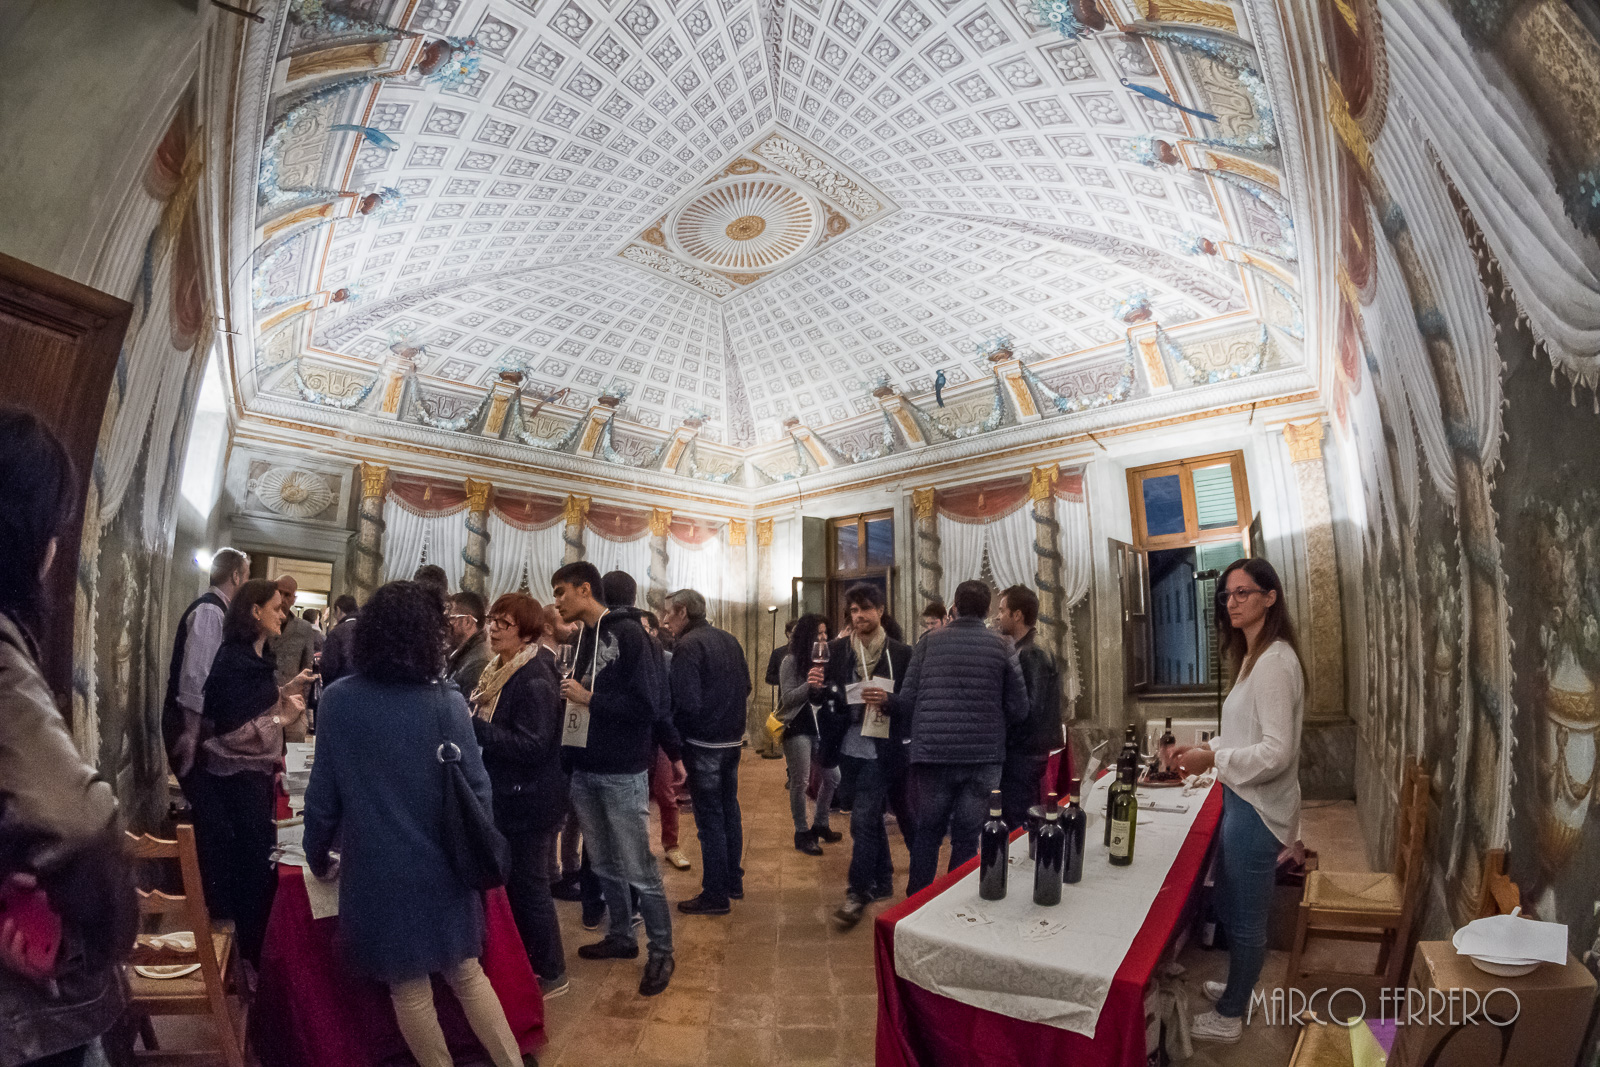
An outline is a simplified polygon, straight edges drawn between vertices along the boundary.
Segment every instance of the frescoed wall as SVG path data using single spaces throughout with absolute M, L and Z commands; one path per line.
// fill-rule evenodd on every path
M 1334 446 L 1353 476 L 1340 488 L 1359 529 L 1361 585 L 1365 676 L 1350 696 L 1360 735 L 1358 806 L 1373 862 L 1390 864 L 1397 789 L 1408 759 L 1420 759 L 1432 778 L 1429 838 L 1432 880 L 1421 935 L 1438 938 L 1472 917 L 1486 851 L 1505 847 L 1525 902 L 1542 918 L 1568 924 L 1572 949 L 1596 967 L 1600 834 L 1591 815 L 1600 774 L 1595 745 L 1600 707 L 1600 407 L 1595 396 L 1600 246 L 1563 202 L 1545 108 L 1534 107 L 1447 4 L 1360 3 L 1329 5 L 1328 116 L 1342 150 L 1339 273 L 1341 301 L 1333 365 Z
M 159 713 L 166 681 L 169 599 L 187 599 L 188 590 L 167 591 L 175 526 L 175 504 L 196 393 L 213 338 L 213 317 L 203 264 L 200 181 L 205 165 L 204 144 L 190 103 L 181 106 L 144 170 L 139 193 L 121 223 L 122 238 L 142 245 L 141 266 L 133 285 L 134 315 L 112 386 L 86 506 L 74 650 L 73 727 L 80 747 L 116 785 L 132 826 L 153 827 L 164 817 L 166 768 L 159 735 Z

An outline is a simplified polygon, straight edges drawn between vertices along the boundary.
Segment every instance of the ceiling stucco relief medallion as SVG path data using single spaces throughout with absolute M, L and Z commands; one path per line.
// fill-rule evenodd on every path
M 710 186 L 668 218 L 669 246 L 701 266 L 716 270 L 750 273 L 772 270 L 809 250 L 822 231 L 823 212 L 811 197 L 785 182 L 769 177 L 736 177 Z
M 264 506 L 276 513 L 297 518 L 309 518 L 324 512 L 334 499 L 334 494 L 325 477 L 317 473 L 286 467 L 274 467 L 261 474 L 252 485 L 256 495 Z

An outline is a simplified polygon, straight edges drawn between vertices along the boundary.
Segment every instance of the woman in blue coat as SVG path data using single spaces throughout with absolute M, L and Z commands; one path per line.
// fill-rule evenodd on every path
M 522 1059 L 501 1005 L 478 961 L 484 947 L 485 922 L 482 896 L 459 879 L 447 858 L 441 838 L 445 776 L 436 751 L 448 740 L 460 749 L 462 768 L 485 811 L 491 803 L 491 789 L 464 699 L 456 689 L 443 683 L 445 622 L 436 595 L 414 582 L 392 582 L 379 589 L 363 608 L 353 650 L 356 672 L 327 688 L 319 709 L 316 759 L 306 797 L 304 847 L 315 876 L 340 878 L 340 943 L 352 967 L 389 985 L 399 1028 L 420 1067 L 448 1067 L 452 1063 L 433 1004 L 430 974 L 441 973 L 455 992 L 473 1031 L 496 1067 L 519 1067 Z

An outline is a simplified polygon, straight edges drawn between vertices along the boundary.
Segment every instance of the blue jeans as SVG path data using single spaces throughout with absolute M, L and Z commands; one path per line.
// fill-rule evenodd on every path
M 726 905 L 731 892 L 743 893 L 742 824 L 738 795 L 738 769 L 742 748 L 708 748 L 687 742 L 683 747 L 694 818 L 701 847 L 702 877 L 702 899 L 708 903 Z
M 818 737 L 811 734 L 786 733 L 782 742 L 782 749 L 786 759 L 791 811 L 796 833 L 807 833 L 813 826 L 829 829 L 829 807 L 841 777 L 839 768 L 820 768 L 814 820 L 808 820 L 806 792 Z
M 650 849 L 648 826 L 648 774 L 600 774 L 576 770 L 571 777 L 571 801 L 584 837 L 585 849 L 593 871 L 601 884 L 609 908 L 609 939 L 637 941 L 632 929 L 629 889 L 634 891 L 645 925 L 651 955 L 670 955 L 673 951 L 670 914 L 659 869 Z
M 1235 1019 L 1245 1014 L 1251 994 L 1262 969 L 1266 953 L 1269 914 L 1275 879 L 1276 861 L 1282 846 L 1252 805 L 1224 785 L 1224 807 L 1221 830 L 1221 881 L 1219 887 L 1219 916 L 1226 929 L 1229 941 L 1229 970 L 1225 992 L 1216 1004 L 1217 1013 Z
M 991 792 L 1000 787 L 1002 765 L 998 763 L 974 764 L 918 764 L 911 768 L 915 828 L 912 837 L 908 896 L 930 885 L 936 873 L 939 850 L 948 827 L 951 841 L 950 871 L 977 855 L 978 843 Z
M 849 894 L 865 902 L 875 895 L 892 893 L 893 870 L 884 818 L 888 797 L 888 782 L 881 759 L 857 760 L 855 794 L 850 819 L 852 850 L 848 876 Z

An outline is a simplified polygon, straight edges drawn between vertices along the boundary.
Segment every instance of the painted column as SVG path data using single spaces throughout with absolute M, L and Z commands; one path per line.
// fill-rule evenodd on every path
M 1033 467 L 1031 474 L 1030 497 L 1035 531 L 1036 583 L 1040 596 L 1038 627 L 1041 643 L 1056 656 L 1058 663 L 1068 662 L 1063 650 L 1070 639 L 1070 624 L 1063 601 L 1062 574 L 1062 557 L 1060 551 L 1060 530 L 1055 511 L 1055 485 L 1059 475 L 1058 466 L 1052 465 Z
M 415 358 L 419 350 L 413 346 L 395 350 L 391 350 L 391 354 L 385 357 L 380 367 L 379 374 L 382 383 L 378 409 L 370 413 L 381 418 L 400 419 L 406 383 L 416 371 Z
M 664 613 L 664 603 L 667 592 L 668 534 L 672 513 L 669 509 L 652 508 L 649 519 L 650 543 L 650 558 L 647 577 L 647 605 L 660 618 Z
M 1310 620 L 1310 645 L 1307 666 L 1311 682 L 1306 709 L 1308 717 L 1341 718 L 1345 713 L 1343 654 L 1344 643 L 1342 610 L 1327 476 L 1321 448 L 1324 429 L 1320 417 L 1302 425 L 1286 424 L 1282 433 L 1289 452 L 1298 493 L 1307 554 L 1309 601 L 1306 618 Z
M 770 755 L 779 749 L 765 729 L 764 723 L 769 713 L 777 711 L 773 688 L 765 683 L 765 669 L 774 647 L 774 617 L 766 608 L 778 602 L 773 572 L 773 547 L 774 519 L 759 519 L 756 524 L 757 580 L 757 598 L 754 623 L 756 628 L 755 687 L 757 698 L 753 703 L 751 718 L 755 721 L 751 734 L 754 747 L 764 755 Z M 780 642 L 783 619 L 779 619 L 776 627 Z
M 492 488 L 491 482 L 465 479 L 467 506 L 465 518 L 468 535 L 463 555 L 465 566 L 462 582 L 463 589 L 486 597 L 489 572 L 487 562 L 487 550 L 489 539 L 487 524 L 489 501 Z
M 916 545 L 916 592 L 919 603 L 914 607 L 918 613 L 929 603 L 942 600 L 942 577 L 941 548 L 935 504 L 935 488 L 912 489 L 912 499 Z
M 738 637 L 744 650 L 753 682 L 752 697 L 748 703 L 746 736 L 757 751 L 766 752 L 769 746 L 764 729 L 766 713 L 763 703 L 765 661 L 756 662 L 759 649 L 759 636 L 754 628 L 758 619 L 764 620 L 764 614 L 755 610 L 750 599 L 748 525 L 744 519 L 730 519 L 727 525 L 726 540 L 726 566 L 724 572 L 724 628 Z
M 584 535 L 584 525 L 591 501 L 589 496 L 568 495 L 565 500 L 564 511 L 565 526 L 563 536 L 565 548 L 563 562 L 568 564 L 586 559 Z
M 363 603 L 382 582 L 383 546 L 385 523 L 383 516 L 384 504 L 389 472 L 387 466 L 363 463 L 360 467 L 362 491 L 359 505 L 357 535 L 354 549 L 355 557 L 353 592 L 359 603 Z

